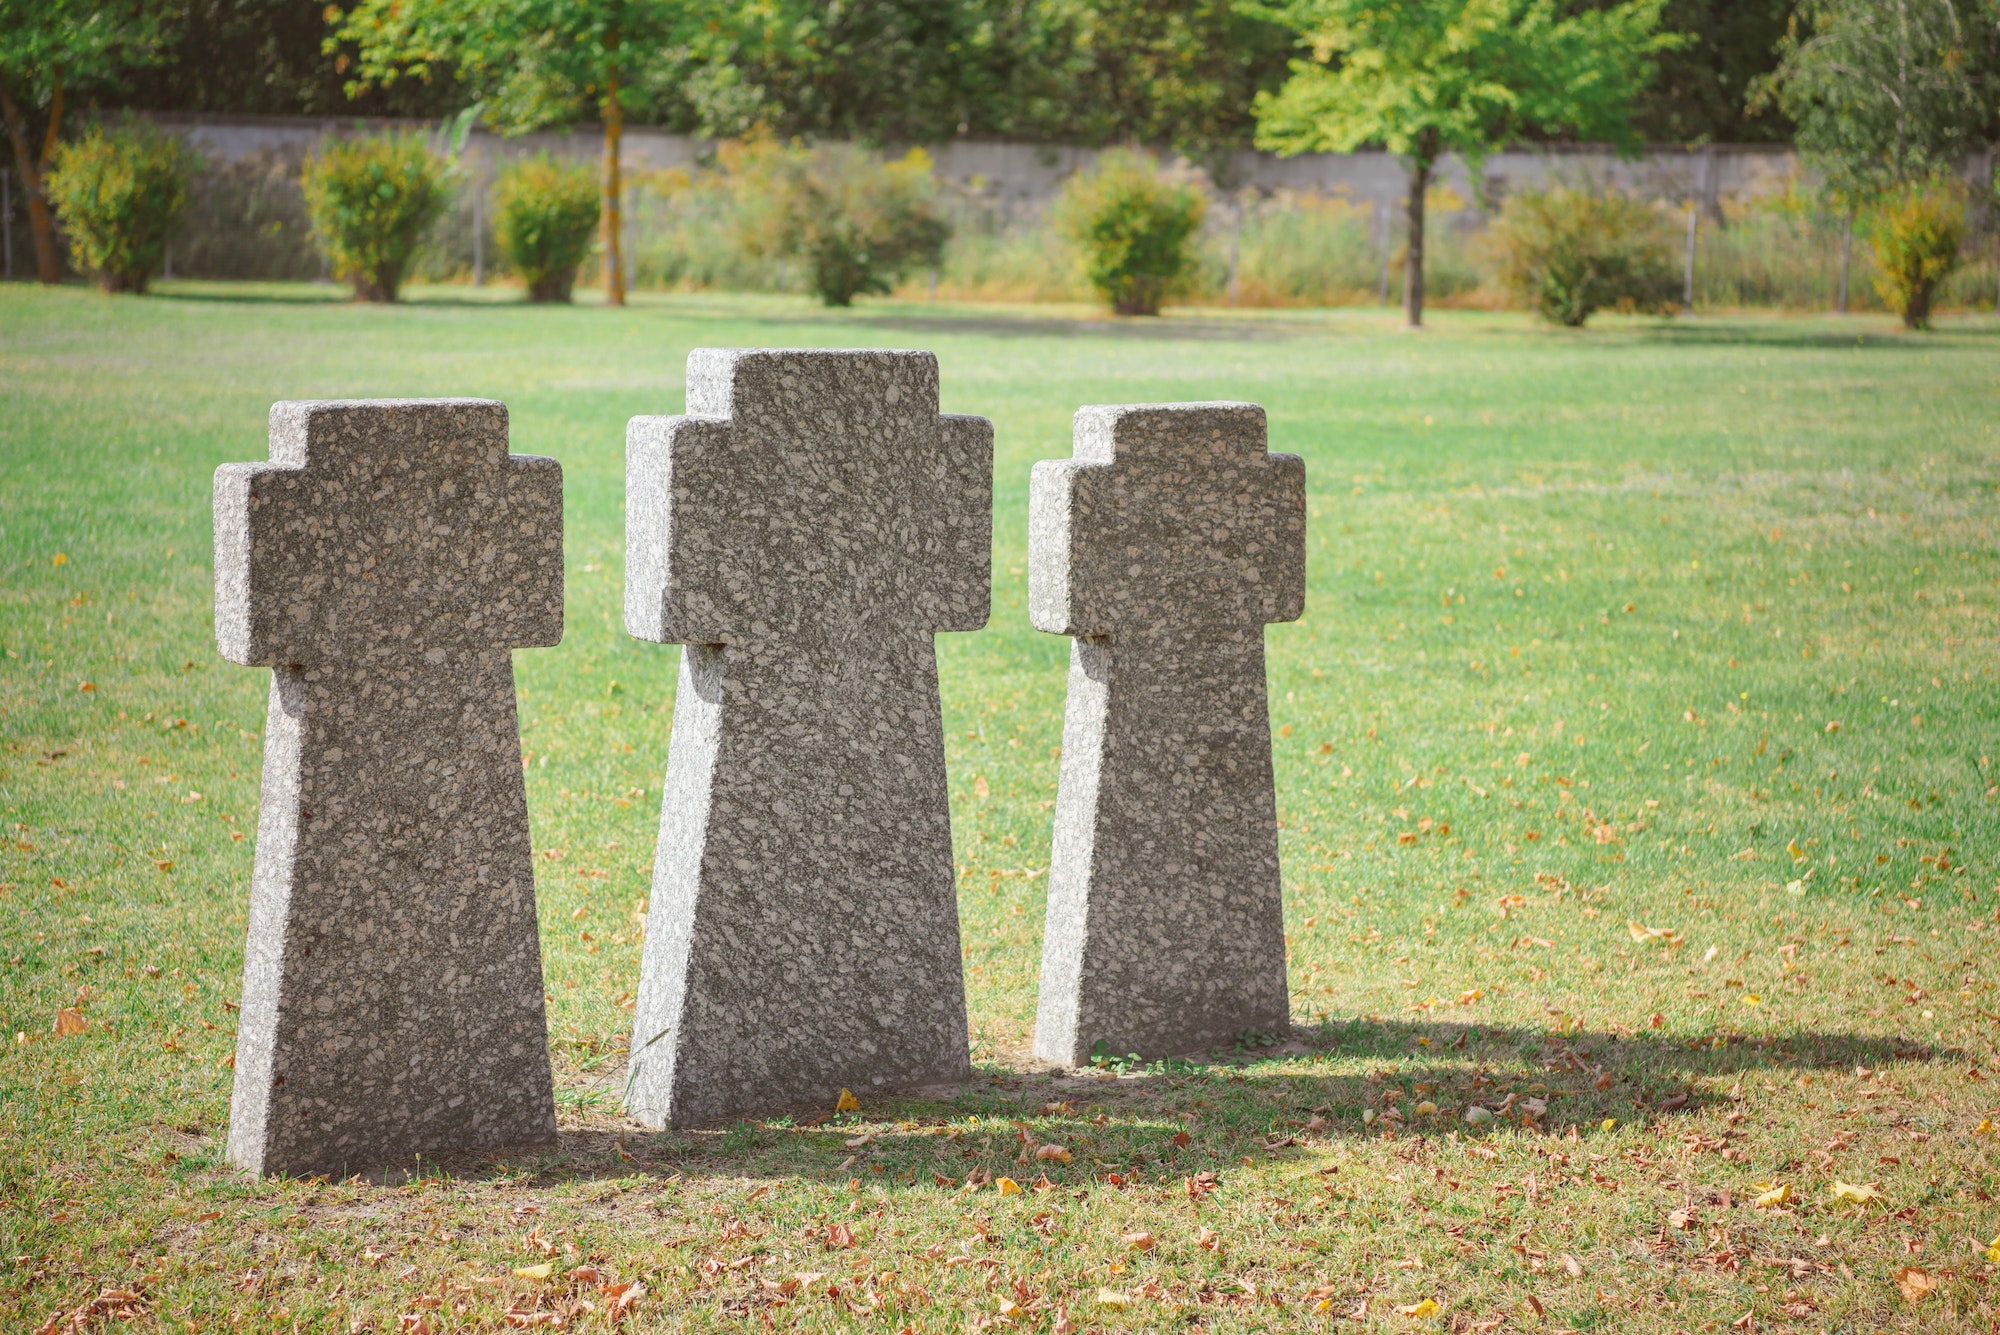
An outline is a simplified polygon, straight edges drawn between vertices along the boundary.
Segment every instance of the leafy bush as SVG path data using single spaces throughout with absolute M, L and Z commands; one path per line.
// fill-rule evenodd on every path
M 352 283 L 358 299 L 393 303 L 412 257 L 427 230 L 449 203 L 445 164 L 416 134 L 345 139 L 326 146 L 305 164 L 302 186 L 315 237 L 337 276 Z
M 1580 328 L 1596 310 L 1609 308 L 1645 311 L 1672 311 L 1679 303 L 1681 280 L 1674 263 L 1670 223 L 1650 205 L 1621 193 L 1556 186 L 1543 191 L 1518 193 L 1507 201 L 1492 231 L 1503 285 L 1548 321 Z
M 93 273 L 107 292 L 144 292 L 153 273 L 160 267 L 167 240 L 189 197 L 189 182 L 202 160 L 180 140 L 130 116 L 112 128 L 94 124 L 82 138 L 58 146 L 47 180 L 47 195 L 58 211 L 77 268 Z
M 514 272 L 528 283 L 531 301 L 569 302 L 576 271 L 591 249 L 601 214 L 601 192 L 596 172 L 586 164 L 564 164 L 545 152 L 513 164 L 499 174 L 495 186 L 495 235 Z
M 1928 329 L 1935 295 L 1959 265 L 1966 224 L 1963 190 L 1954 183 L 1942 182 L 1905 186 L 1889 194 L 1873 211 L 1870 228 L 1870 246 L 1877 264 L 1876 288 L 1889 307 L 1899 311 L 1906 329 Z
M 762 143 L 738 147 L 728 165 L 752 249 L 804 260 L 814 290 L 828 307 L 845 307 L 861 293 L 888 293 L 893 282 L 915 265 L 936 265 L 951 228 L 934 206 L 935 190 L 930 157 L 918 148 L 888 163 L 860 149 L 837 145 L 811 150 Z
M 1082 253 L 1088 281 L 1119 315 L 1158 315 L 1162 301 L 1182 288 L 1191 277 L 1196 263 L 1192 242 L 1206 212 L 1207 199 L 1197 186 L 1163 176 L 1150 156 L 1119 149 L 1105 154 L 1094 171 L 1071 176 L 1055 208 L 1058 228 Z

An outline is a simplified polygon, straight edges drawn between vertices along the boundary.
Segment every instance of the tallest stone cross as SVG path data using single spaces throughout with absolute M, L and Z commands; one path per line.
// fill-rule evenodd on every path
M 634 418 L 628 429 L 626 624 L 637 638 L 683 645 L 626 1096 L 630 1113 L 651 1125 L 696 1123 L 765 1107 L 961 1077 L 970 1072 L 934 634 L 983 626 L 989 603 L 992 433 L 985 419 L 939 415 L 937 360 L 922 352 L 696 350 L 688 360 L 686 416 Z
M 332 1173 L 430 1150 L 551 1141 L 555 1132 L 528 826 L 510 649 L 557 644 L 563 631 L 561 467 L 551 459 L 509 454 L 506 407 L 486 400 L 279 402 L 270 413 L 270 463 L 222 465 L 214 478 L 218 648 L 230 661 L 273 668 L 228 1153 L 251 1172 Z
M 1279 1033 L 1290 1027 L 1263 635 L 1265 623 L 1296 620 L 1304 611 L 1305 471 L 1299 456 L 1266 453 L 1265 413 L 1253 403 L 1197 403 L 1083 408 L 1076 415 L 1073 458 L 1035 464 L 1030 493 L 1030 619 L 1038 629 L 1073 636 L 1034 1055 L 1064 1065 L 1085 1065 L 1100 1046 L 1111 1055 L 1157 1057 L 1201 1051 L 1250 1030 Z

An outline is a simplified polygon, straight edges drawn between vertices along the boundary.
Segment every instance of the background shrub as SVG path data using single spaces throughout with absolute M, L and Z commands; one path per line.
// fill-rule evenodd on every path
M 1876 287 L 1885 302 L 1900 313 L 1905 328 L 1928 329 L 1934 297 L 1959 264 L 1965 232 L 1965 208 L 1962 188 L 1952 181 L 1906 186 L 1888 195 L 1873 211 L 1869 241 L 1877 264 Z
M 1580 328 L 1594 312 L 1606 308 L 1648 311 L 1674 311 L 1681 295 L 1681 276 L 1675 268 L 1670 222 L 1646 202 L 1615 192 L 1558 186 L 1541 191 L 1520 192 L 1508 200 L 1494 226 L 1492 237 L 1502 283 L 1546 320 Z
M 601 212 L 601 191 L 595 170 L 587 164 L 561 162 L 545 152 L 514 163 L 499 174 L 495 184 L 495 235 L 514 272 L 527 282 L 532 302 L 569 302 L 577 269 L 591 251 Z
M 728 164 L 741 219 L 753 249 L 802 260 L 812 288 L 827 307 L 845 307 L 861 293 L 887 293 L 900 275 L 919 265 L 936 265 L 952 229 L 934 206 L 936 190 L 930 157 L 919 148 L 892 162 L 851 146 L 829 146 L 813 150 L 762 143 L 739 146 Z
M 447 205 L 446 164 L 416 135 L 344 139 L 328 145 L 305 164 L 302 187 L 315 238 L 337 276 L 351 282 L 360 300 L 393 302 L 413 256 L 426 230 Z
M 1118 149 L 1105 154 L 1094 171 L 1071 176 L 1054 210 L 1058 228 L 1081 252 L 1089 284 L 1121 315 L 1157 315 L 1164 298 L 1180 290 L 1192 276 L 1195 260 L 1192 242 L 1206 212 L 1206 197 L 1196 185 L 1163 177 L 1151 156 Z
M 112 127 L 94 124 L 81 138 L 58 146 L 47 180 L 47 192 L 60 217 L 76 268 L 92 273 L 104 291 L 142 293 L 161 263 L 169 236 L 188 199 L 190 178 L 201 168 L 201 158 L 178 139 L 130 116 Z

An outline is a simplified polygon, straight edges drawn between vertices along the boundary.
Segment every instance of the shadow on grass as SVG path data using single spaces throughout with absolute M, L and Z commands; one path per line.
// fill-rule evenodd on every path
M 1428 1024 L 1356 1021 L 1295 1029 L 1283 1044 L 1205 1061 L 1154 1062 L 1120 1074 L 984 1067 L 963 1085 L 926 1088 L 872 1100 L 859 1113 L 793 1112 L 680 1131 L 651 1131 L 618 1115 L 623 1069 L 560 1092 L 564 1124 L 555 1145 L 424 1156 L 419 1166 L 364 1173 L 365 1180 L 393 1184 L 418 1176 L 551 1183 L 677 1173 L 702 1178 L 788 1178 L 830 1184 L 954 1190 L 1012 1176 L 1025 1188 L 1180 1184 L 1203 1173 L 1225 1174 L 1245 1162 L 1311 1161 L 1313 1152 L 1364 1139 L 1523 1134 L 1576 1141 L 1597 1134 L 1604 1119 L 1637 1126 L 1683 1122 L 1730 1097 L 1698 1086 L 1707 1081 L 1954 1059 L 1958 1053 L 1907 1041 L 1849 1034 L 1804 1033 L 1774 1039 L 1725 1034 L 1694 1042 L 1643 1033 L 1578 1032 L 1555 1038 L 1542 1029 L 1446 1022 Z M 1071 1161 L 1024 1158 L 1024 1129 L 1034 1142 L 1065 1147 Z M 1485 1128 L 1470 1127 L 1462 1116 L 1474 1104 L 1498 1114 Z M 1435 1114 L 1414 1111 L 1425 1100 L 1438 1105 Z
M 1664 321 L 1634 331 L 1640 340 L 1671 345 L 1768 347 L 1789 350 L 1852 350 L 1860 347 L 1875 351 L 1930 352 L 1945 344 L 1966 340 L 1989 342 L 2000 338 L 2000 322 L 1966 323 L 1948 320 L 1932 331 L 1919 333 L 1885 325 L 1878 316 L 1853 329 L 1828 328 L 1824 322 L 1834 317 L 1800 317 L 1792 321 L 1767 317 L 1718 317 L 1713 321 L 1698 317 L 1692 320 Z
M 169 302 L 261 306 L 346 307 L 368 310 L 445 308 L 458 309 L 529 309 L 532 305 L 520 291 L 505 289 L 456 289 L 449 287 L 429 287 L 405 292 L 395 303 L 369 303 L 356 300 L 350 287 L 343 284 L 303 282 L 232 282 L 221 280 L 178 280 L 167 286 L 156 285 L 148 292 L 149 299 Z M 494 295 L 470 295 L 476 291 Z

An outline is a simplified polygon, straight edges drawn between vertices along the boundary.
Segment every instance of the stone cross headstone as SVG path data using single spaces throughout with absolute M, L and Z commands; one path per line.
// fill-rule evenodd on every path
M 481 400 L 280 402 L 270 410 L 270 463 L 222 465 L 215 475 L 216 631 L 224 658 L 273 668 L 228 1149 L 233 1161 L 257 1174 L 338 1172 L 436 1150 L 551 1141 L 555 1130 L 529 832 L 510 649 L 558 644 L 562 633 L 562 473 L 555 460 L 509 454 L 506 406 Z
M 1082 408 L 1076 415 L 1073 458 L 1034 465 L 1030 501 L 1030 617 L 1037 629 L 1073 636 L 1034 1055 L 1069 1067 L 1087 1064 L 1101 1043 L 1109 1055 L 1156 1057 L 1202 1051 L 1247 1031 L 1284 1032 L 1290 1021 L 1262 627 L 1303 614 L 1305 523 L 1304 467 L 1298 456 L 1266 453 L 1265 413 L 1253 403 L 1198 403 Z
M 982 627 L 989 608 L 992 434 L 986 419 L 939 415 L 937 359 L 925 352 L 698 349 L 688 357 L 686 416 L 634 418 L 628 428 L 626 628 L 639 639 L 683 645 L 626 1095 L 628 1112 L 652 1126 L 693 1124 L 753 1110 L 966 1077 L 970 1068 L 934 634 Z

